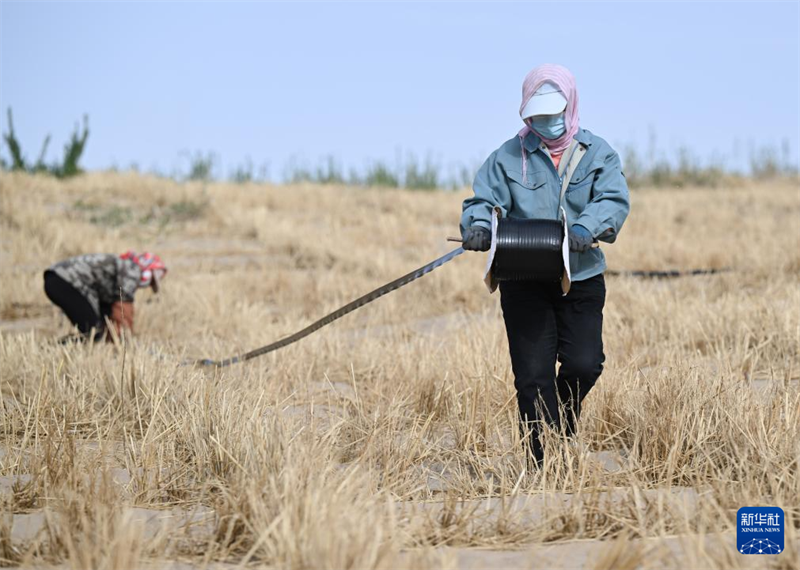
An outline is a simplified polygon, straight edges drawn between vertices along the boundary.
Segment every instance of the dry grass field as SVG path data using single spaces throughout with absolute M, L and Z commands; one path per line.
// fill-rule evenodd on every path
M 467 253 L 422 279 L 342 319 L 295 345 L 248 363 L 218 370 L 179 365 L 184 358 L 221 358 L 263 345 L 293 332 L 342 304 L 451 250 L 444 237 L 456 233 L 463 193 L 434 193 L 340 187 L 179 183 L 132 174 L 91 173 L 67 181 L 2 172 L 0 192 L 0 565 L 70 568 L 222 568 L 245 567 L 356 569 L 383 568 L 800 568 L 800 194 L 797 181 L 739 182 L 715 189 L 633 190 L 632 213 L 617 244 L 604 246 L 612 269 L 733 268 L 729 273 L 661 281 L 609 276 L 604 335 L 607 359 L 605 372 L 588 399 L 575 442 L 551 436 L 549 460 L 540 473 L 526 471 L 516 423 L 516 404 L 498 295 L 489 296 L 481 281 L 484 255 Z M 157 251 L 171 268 L 161 294 L 138 293 L 136 335 L 117 344 L 61 346 L 54 341 L 68 332 L 67 321 L 43 294 L 41 272 L 55 260 L 86 252 L 121 252 L 130 248 Z M 781 506 L 787 515 L 786 550 L 778 556 L 740 556 L 735 547 L 736 510 L 756 505 Z

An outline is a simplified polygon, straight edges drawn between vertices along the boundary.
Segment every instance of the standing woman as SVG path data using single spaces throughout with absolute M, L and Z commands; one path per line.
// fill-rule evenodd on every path
M 484 252 L 490 248 L 492 209 L 499 208 L 502 217 L 529 219 L 559 219 L 561 206 L 566 213 L 572 283 L 567 295 L 562 294 L 561 284 L 526 281 L 505 281 L 499 284 L 523 431 L 531 430 L 530 450 L 539 465 L 544 457 L 540 437 L 542 421 L 572 436 L 584 397 L 595 384 L 603 369 L 602 314 L 605 298 L 605 259 L 601 249 L 591 247 L 596 240 L 613 244 L 629 212 L 629 194 L 618 155 L 606 141 L 579 126 L 578 97 L 574 76 L 560 65 L 545 64 L 533 69 L 523 82 L 520 116 L 526 126 L 489 156 L 474 180 L 474 196 L 464 201 L 461 228 L 464 249 Z

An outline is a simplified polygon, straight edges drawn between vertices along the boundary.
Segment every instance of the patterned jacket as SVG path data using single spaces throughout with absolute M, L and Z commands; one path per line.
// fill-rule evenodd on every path
M 70 258 L 59 262 L 51 266 L 47 271 L 52 271 L 69 283 L 88 300 L 98 315 L 102 315 L 108 311 L 108 307 L 116 301 L 132 302 L 141 278 L 141 269 L 132 259 L 122 259 L 116 254 L 88 254 Z

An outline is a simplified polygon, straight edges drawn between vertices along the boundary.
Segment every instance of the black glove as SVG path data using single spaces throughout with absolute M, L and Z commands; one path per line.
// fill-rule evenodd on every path
M 571 227 L 569 234 L 569 249 L 572 251 L 581 253 L 586 251 L 591 248 L 593 241 L 593 237 L 587 229 L 581 225 L 576 224 Z
M 462 246 L 465 250 L 478 251 L 487 251 L 490 249 L 491 241 L 491 234 L 489 230 L 479 226 L 472 226 L 463 232 L 462 238 L 463 238 Z

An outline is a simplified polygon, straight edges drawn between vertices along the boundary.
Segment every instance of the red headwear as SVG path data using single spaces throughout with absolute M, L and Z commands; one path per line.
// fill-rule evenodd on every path
M 145 252 L 138 254 L 131 249 L 120 256 L 123 259 L 129 259 L 135 263 L 140 267 L 141 271 L 140 287 L 152 286 L 154 291 L 158 291 L 159 286 L 159 282 L 167 272 L 166 266 L 162 260 L 158 255 L 149 252 Z

